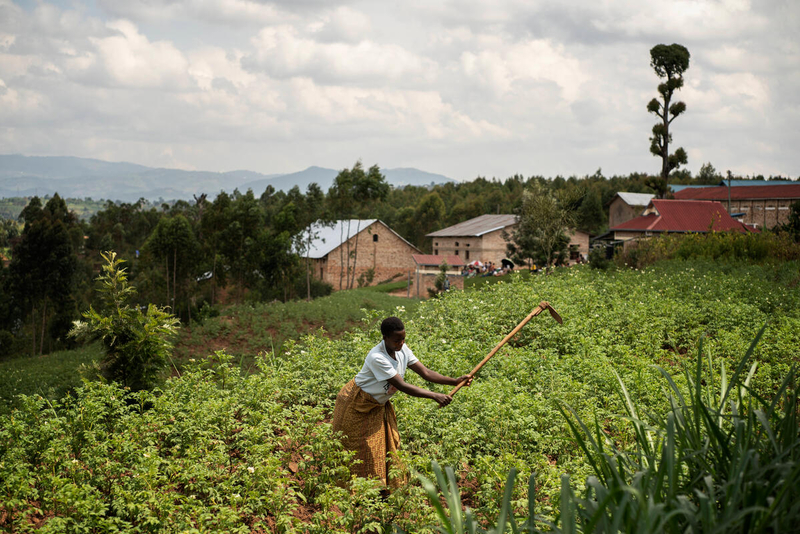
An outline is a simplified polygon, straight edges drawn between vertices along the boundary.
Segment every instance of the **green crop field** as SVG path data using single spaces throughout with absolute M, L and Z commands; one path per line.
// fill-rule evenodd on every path
M 364 310 L 387 314 L 400 305 L 411 313 L 421 301 L 387 294 L 405 287 L 406 282 L 396 282 L 371 287 L 339 292 L 307 302 L 302 300 L 296 301 L 236 305 L 225 308 L 220 315 L 183 329 L 175 349 L 175 362 L 182 362 L 191 357 L 202 357 L 208 354 L 210 349 L 223 350 L 229 354 L 246 358 L 251 363 L 254 356 L 262 352 L 280 352 L 285 342 L 315 332 L 328 337 L 338 337 L 348 330 L 361 326 L 365 317 Z
M 644 417 L 658 417 L 669 409 L 664 379 L 654 366 L 664 368 L 679 392 L 688 390 L 684 367 L 694 368 L 700 340 L 712 366 L 708 376 L 730 375 L 758 332 L 767 325 L 752 357 L 758 363 L 750 382 L 753 394 L 770 398 L 800 356 L 800 291 L 796 286 L 798 262 L 762 265 L 700 261 L 668 261 L 640 270 L 597 271 L 580 266 L 548 276 L 514 277 L 468 291 L 451 291 L 443 297 L 389 311 L 371 294 L 372 305 L 348 301 L 332 305 L 326 318 L 350 330 L 332 337 L 308 326 L 309 335 L 285 342 L 281 350 L 256 357 L 259 373 L 243 373 L 212 339 L 260 334 L 278 326 L 250 322 L 238 308 L 202 327 L 209 360 L 193 349 L 193 361 L 157 391 L 132 394 L 111 385 L 92 383 L 53 407 L 34 396 L 15 412 L 0 419 L 0 521 L 6 530 L 133 532 L 391 532 L 390 525 L 412 532 L 433 532 L 437 517 L 417 479 L 383 499 L 375 482 L 347 476 L 351 454 L 342 450 L 329 425 L 336 393 L 360 368 L 367 351 L 380 340 L 374 321 L 392 312 L 405 320 L 408 344 L 427 367 L 452 376 L 466 373 L 541 300 L 548 300 L 565 320 L 560 326 L 545 313 L 533 319 L 482 371 L 471 388 L 461 389 L 450 406 L 439 410 L 433 402 L 399 394 L 395 398 L 405 468 L 431 475 L 431 460 L 454 468 L 463 499 L 484 526 L 497 516 L 507 474 L 512 467 L 521 475 L 509 498 L 513 512 L 528 509 L 528 476 L 535 472 L 536 512 L 545 520 L 557 520 L 565 472 L 574 491 L 581 491 L 593 468 L 558 407 L 568 406 L 616 447 L 633 450 L 636 437 L 617 389 L 617 374 Z M 356 306 L 367 309 L 364 329 L 354 328 L 346 311 Z M 286 306 L 280 324 L 304 325 L 302 312 Z M 408 381 L 425 385 L 411 372 Z M 236 349 L 251 350 L 246 339 Z
M 80 349 L 68 351 L 61 351 L 48 355 L 33 357 L 21 357 L 0 362 L 0 414 L 9 412 L 16 403 L 15 397 L 20 394 L 37 394 L 49 400 L 58 400 L 81 383 L 80 366 L 91 366 L 101 357 L 101 349 L 99 345 L 90 345 Z

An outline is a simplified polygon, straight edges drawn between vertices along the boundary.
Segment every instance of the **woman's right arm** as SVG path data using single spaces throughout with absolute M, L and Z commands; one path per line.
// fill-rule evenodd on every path
M 398 374 L 388 380 L 388 382 L 398 390 L 409 395 L 416 397 L 432 399 L 441 406 L 447 406 L 452 400 L 451 396 L 431 391 L 405 382 L 402 377 Z

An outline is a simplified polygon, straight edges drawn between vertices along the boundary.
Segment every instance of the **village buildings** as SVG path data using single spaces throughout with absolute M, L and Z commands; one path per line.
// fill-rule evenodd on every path
M 643 211 L 654 197 L 654 195 L 650 194 L 622 192 L 618 192 L 608 204 L 609 208 L 609 219 L 608 226 L 611 228 L 628 221 L 641 215 Z
M 800 183 L 784 183 L 780 185 L 735 186 L 729 188 L 724 186 L 697 188 L 686 188 L 676 192 L 674 196 L 676 200 L 695 200 L 718 201 L 727 209 L 729 214 L 736 216 L 744 223 L 759 228 L 771 228 L 777 225 L 785 224 L 789 221 L 790 207 L 795 202 L 800 201 Z
M 332 285 L 335 290 L 347 288 L 348 264 L 352 287 L 358 287 L 359 277 L 366 284 L 371 277 L 373 283 L 408 277 L 417 269 L 412 255 L 422 252 L 378 219 L 355 220 L 336 220 L 331 226 L 315 223 L 305 235 L 304 251 L 301 257 L 310 259 L 312 276 Z
M 499 266 L 507 256 L 507 241 L 503 234 L 510 234 L 517 225 L 517 219 L 516 215 L 494 214 L 479 216 L 446 228 L 427 234 L 432 240 L 433 255 L 453 255 L 463 259 L 466 264 L 477 260 L 483 263 L 491 262 Z
M 640 216 L 610 228 L 614 240 L 625 241 L 667 233 L 702 233 L 710 231 L 725 231 L 748 232 L 753 230 L 730 216 L 720 202 L 706 201 L 689 201 L 658 199 L 653 198 Z
M 483 263 L 490 262 L 498 266 L 508 257 L 507 247 L 512 233 L 518 224 L 517 215 L 490 214 L 480 216 L 434 232 L 427 234 L 432 240 L 432 248 L 434 255 L 452 255 L 460 257 L 466 265 L 477 260 Z M 588 257 L 590 236 L 585 232 L 574 230 L 568 233 L 569 264 L 576 263 Z

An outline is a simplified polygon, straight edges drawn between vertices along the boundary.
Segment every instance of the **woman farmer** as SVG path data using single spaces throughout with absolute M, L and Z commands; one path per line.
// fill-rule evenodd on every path
M 340 431 L 344 434 L 343 441 L 345 448 L 356 452 L 355 459 L 362 461 L 351 469 L 361 477 L 377 477 L 389 486 L 388 454 L 398 450 L 400 442 L 395 413 L 390 399 L 398 390 L 412 396 L 432 399 L 441 406 L 447 406 L 452 400 L 451 396 L 418 387 L 404 381 L 405 371 L 410 368 L 428 382 L 453 386 L 465 381 L 467 386 L 471 384 L 472 377 L 465 375 L 455 378 L 448 377 L 426 368 L 414 355 L 405 342 L 406 333 L 402 321 L 396 317 L 389 317 L 381 323 L 382 341 L 370 350 L 360 372 L 342 388 L 337 396 L 332 423 L 333 431 Z

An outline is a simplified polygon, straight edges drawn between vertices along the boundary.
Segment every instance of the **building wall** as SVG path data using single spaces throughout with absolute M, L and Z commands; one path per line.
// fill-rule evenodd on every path
M 517 225 L 511 225 L 503 229 L 486 234 L 480 237 L 472 236 L 446 237 L 434 237 L 432 241 L 433 254 L 440 255 L 458 255 L 466 264 L 477 260 L 485 263 L 491 261 L 498 265 L 507 255 L 506 249 L 507 241 L 502 238 L 503 230 L 510 234 Z
M 589 252 L 589 240 L 590 242 L 589 234 L 581 231 L 576 231 L 571 234 L 569 244 L 570 251 L 574 245 L 577 247 L 577 252 L 583 256 L 583 259 L 587 259 Z M 570 264 L 576 263 L 576 260 L 570 259 Z
M 466 263 L 480 259 L 482 248 L 482 242 L 480 237 L 434 237 L 432 240 L 432 250 L 434 255 L 454 255 L 458 256 Z
M 503 238 L 504 233 L 509 234 L 509 239 L 514 230 L 518 226 L 515 224 L 499 230 L 482 235 L 483 242 L 482 247 L 482 262 L 490 261 L 500 267 L 502 259 L 508 258 L 507 247 L 508 241 Z
M 629 240 L 646 236 L 644 232 L 620 231 L 614 231 L 614 240 Z M 647 233 L 651 235 L 653 233 Z
M 435 289 L 435 279 L 439 272 L 427 271 L 422 270 L 412 275 L 412 282 L 411 295 L 420 298 L 428 298 L 428 289 Z M 464 277 L 459 274 L 448 274 L 447 277 L 451 285 L 451 289 L 464 289 Z
M 400 275 L 396 280 L 407 279 L 409 270 L 413 276 L 416 266 L 411 255 L 420 252 L 404 241 L 381 222 L 377 221 L 349 240 L 351 256 L 350 263 L 351 277 L 355 259 L 355 279 L 373 267 L 375 273 L 372 285 L 390 278 L 395 275 Z M 334 290 L 340 290 L 340 273 L 344 262 L 346 272 L 347 241 L 320 260 L 313 260 L 312 275 L 333 285 Z M 342 290 L 348 284 L 343 276 L 342 281 Z M 358 251 L 355 255 L 356 239 L 358 243 Z M 356 280 L 352 287 L 359 287 Z M 377 241 L 372 237 L 377 235 Z
M 639 216 L 646 206 L 632 206 L 628 204 L 621 198 L 616 196 L 609 206 L 609 228 L 612 228 L 618 225 L 633 219 Z
M 746 213 L 742 221 L 746 224 L 756 224 L 758 228 L 771 228 L 775 226 L 788 223 L 790 211 L 790 207 L 794 200 L 790 199 L 758 199 L 754 200 L 732 200 L 729 213 Z M 727 200 L 720 201 L 725 208 L 728 209 L 728 204 Z

